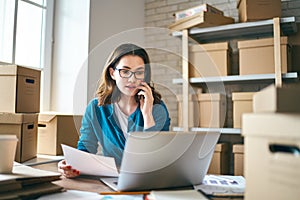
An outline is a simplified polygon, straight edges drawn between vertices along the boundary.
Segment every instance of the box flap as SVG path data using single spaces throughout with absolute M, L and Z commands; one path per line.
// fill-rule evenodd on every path
M 45 114 L 39 113 L 38 120 L 38 122 L 42 122 L 47 123 L 51 122 L 56 116 L 55 114 Z
M 203 94 L 198 94 L 198 100 L 201 101 L 218 101 L 223 100 L 225 99 L 225 95 L 220 93 L 201 93 Z
M 254 137 L 285 138 L 289 138 L 293 140 L 300 139 L 300 133 L 299 135 L 300 125 L 300 113 L 246 113 L 242 115 L 242 135 L 246 137 L 250 137 L 256 136 Z
M 232 150 L 233 153 L 244 153 L 244 145 L 242 144 L 234 144 Z
M 195 27 L 203 28 L 204 27 L 209 27 L 219 25 L 229 24 L 234 23 L 234 19 L 232 17 L 228 17 L 221 15 L 209 12 L 203 12 L 203 11 L 194 15 L 177 20 L 175 23 L 171 24 L 168 28 L 173 31 L 180 31 L 184 29 L 187 29 Z
M 266 46 L 274 46 L 274 41 L 273 37 L 271 38 L 258 39 L 252 40 L 238 41 L 238 47 L 239 49 L 250 48 L 254 48 Z M 288 44 L 288 38 L 286 37 L 281 37 L 281 45 L 285 45 Z
M 234 101 L 238 100 L 241 101 L 245 100 L 243 101 L 248 101 L 253 99 L 253 94 L 254 96 L 255 92 L 235 92 L 233 93 L 232 94 L 232 100 Z
M 0 63 L 0 76 L 3 75 L 10 75 L 17 76 L 15 75 L 22 76 L 26 76 L 38 78 L 40 77 L 41 70 L 39 69 L 32 68 L 20 66 L 13 64 L 8 64 Z
M 293 113 L 300 112 L 300 84 L 294 84 L 284 85 L 281 88 L 277 87 L 273 84 L 269 86 L 256 93 L 253 97 L 253 111 L 256 112 L 291 112 Z
M 69 113 L 67 113 L 53 112 L 50 111 L 48 112 L 39 113 L 38 117 L 38 121 L 41 122 L 47 123 L 51 121 L 56 117 L 82 117 L 82 115 L 76 115 Z
M 8 75 L 16 76 L 17 74 L 17 65 L 11 64 L 6 64 L 0 63 L 0 76 L 5 75 L 7 76 Z
M 229 43 L 227 42 L 221 42 L 219 43 L 202 44 L 192 45 L 190 47 L 190 51 L 193 52 L 200 52 L 211 51 L 215 51 L 228 50 L 229 46 Z
M 0 113 L 0 124 L 16 124 L 29 123 L 36 122 L 38 118 L 38 114 L 32 114 L 14 113 Z

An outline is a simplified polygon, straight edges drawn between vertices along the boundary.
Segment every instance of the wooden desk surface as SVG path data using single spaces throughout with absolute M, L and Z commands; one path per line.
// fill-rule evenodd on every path
M 113 190 L 107 186 L 99 180 L 99 177 L 93 176 L 81 176 L 74 178 L 66 178 L 62 176 L 60 180 L 52 182 L 68 190 L 76 190 L 92 192 L 100 193 L 101 192 L 109 192 Z M 51 163 L 41 164 L 30 166 L 34 168 L 40 169 L 57 172 L 57 162 L 53 162 Z M 226 200 L 230 199 L 239 200 L 243 200 L 243 198 L 213 198 L 210 200 Z
M 99 180 L 99 177 L 91 176 L 81 176 L 74 178 L 66 178 L 63 176 L 61 176 L 61 180 L 56 181 L 52 182 L 66 189 L 78 190 L 92 192 L 98 192 L 96 193 L 104 192 L 108 192 L 113 190 L 111 189 Z M 51 171 L 58 172 L 57 163 L 58 162 L 54 162 L 52 163 L 40 164 L 31 166 L 31 167 L 39 169 Z

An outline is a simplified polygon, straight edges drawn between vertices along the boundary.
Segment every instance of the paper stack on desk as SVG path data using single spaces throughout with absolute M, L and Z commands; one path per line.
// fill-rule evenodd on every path
M 0 174 L 0 199 L 27 199 L 39 197 L 40 195 L 52 193 L 59 192 L 63 190 L 63 188 L 59 186 L 52 183 L 51 182 L 59 179 L 60 175 L 59 173 L 51 172 L 43 170 L 36 169 L 18 163 L 14 163 L 13 170 L 12 174 Z
M 204 179 L 202 184 L 194 186 L 194 189 L 199 190 L 205 194 L 209 196 L 242 196 L 244 195 L 245 187 L 245 179 L 243 176 L 239 176 L 219 175 L 206 175 Z

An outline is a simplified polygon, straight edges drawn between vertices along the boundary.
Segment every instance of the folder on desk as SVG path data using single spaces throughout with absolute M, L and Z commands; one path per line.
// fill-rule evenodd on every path
M 37 169 L 17 163 L 14 163 L 13 170 L 12 174 L 0 174 L 0 199 L 13 199 L 34 198 L 39 196 L 45 194 L 62 191 L 63 188 L 59 186 L 52 183 L 51 182 L 59 179 L 61 175 L 58 173 Z

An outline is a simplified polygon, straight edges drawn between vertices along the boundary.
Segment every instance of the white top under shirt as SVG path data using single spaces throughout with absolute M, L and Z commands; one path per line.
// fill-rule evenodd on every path
M 114 111 L 116 115 L 120 125 L 120 127 L 125 137 L 126 138 L 127 138 L 128 122 L 128 117 L 125 113 L 124 114 L 121 110 L 118 104 L 116 103 L 114 103 Z

